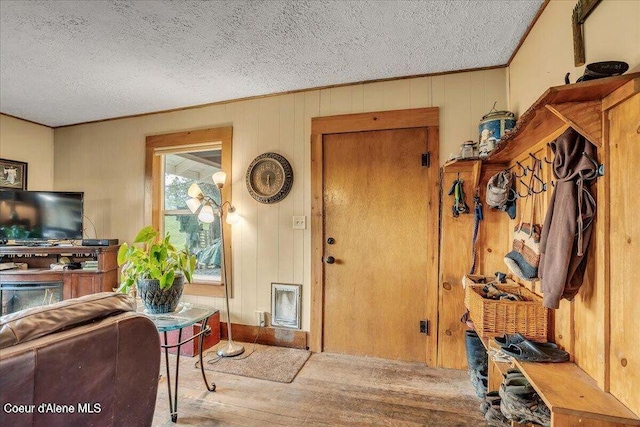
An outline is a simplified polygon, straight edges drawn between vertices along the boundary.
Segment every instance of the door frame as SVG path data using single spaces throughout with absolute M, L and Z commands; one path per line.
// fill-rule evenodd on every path
M 341 133 L 400 129 L 424 127 L 428 128 L 427 145 L 430 157 L 432 171 L 429 184 L 433 186 L 433 191 L 428 193 L 428 203 L 435 213 L 439 216 L 439 107 L 423 108 L 320 117 L 312 118 L 311 133 L 311 311 L 311 319 L 309 337 L 309 349 L 314 352 L 323 352 L 324 299 L 324 265 L 323 261 L 324 251 L 324 183 L 323 144 L 325 135 Z M 427 238 L 437 243 L 437 248 L 428 261 L 429 276 L 426 281 L 431 285 L 427 291 L 427 311 L 436 314 L 431 320 L 426 351 L 427 365 L 434 366 L 437 359 L 438 264 L 439 254 L 439 221 L 435 220 L 428 223 Z

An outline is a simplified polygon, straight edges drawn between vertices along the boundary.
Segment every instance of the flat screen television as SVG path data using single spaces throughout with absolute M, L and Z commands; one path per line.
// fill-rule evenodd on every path
M 0 190 L 0 238 L 20 241 L 80 240 L 83 235 L 83 192 L 24 191 L 20 190 Z

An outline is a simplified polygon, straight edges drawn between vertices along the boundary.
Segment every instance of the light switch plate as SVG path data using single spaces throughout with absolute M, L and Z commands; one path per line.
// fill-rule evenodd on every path
M 299 229 L 303 230 L 306 229 L 306 216 L 293 216 L 293 229 Z

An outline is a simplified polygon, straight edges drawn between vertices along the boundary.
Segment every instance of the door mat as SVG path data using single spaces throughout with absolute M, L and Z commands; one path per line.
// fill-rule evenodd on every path
M 216 353 L 217 348 L 226 345 L 226 341 L 222 341 L 215 347 L 205 353 L 204 364 L 205 369 L 219 372 L 284 383 L 289 383 L 293 381 L 297 374 L 311 355 L 311 351 L 264 345 L 249 343 L 243 343 L 246 352 L 234 357 L 219 357 Z M 199 370 L 199 363 L 195 365 Z

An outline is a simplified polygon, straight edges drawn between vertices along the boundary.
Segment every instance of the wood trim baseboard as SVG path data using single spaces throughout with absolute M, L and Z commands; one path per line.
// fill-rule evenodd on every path
M 257 326 L 231 323 L 233 340 L 245 343 L 253 343 L 254 341 L 259 344 L 300 349 L 308 350 L 307 341 L 307 332 L 305 331 L 281 328 L 265 327 L 261 328 Z M 221 339 L 227 339 L 227 326 L 226 322 L 220 321 L 220 335 Z M 258 336 L 256 341 L 256 334 Z
M 217 297 L 223 298 L 225 290 L 224 291 L 224 286 L 215 284 L 189 283 L 185 283 L 184 292 L 185 294 L 190 295 L 202 296 Z
M 429 172 L 429 177 L 433 190 L 429 192 L 428 201 L 429 206 L 436 206 L 433 217 L 430 218 L 426 237 L 427 241 L 435 242 L 436 248 L 432 256 L 427 259 L 429 271 L 427 294 L 427 309 L 434 317 L 431 318 L 432 332 L 427 336 L 426 361 L 427 365 L 433 367 L 437 366 L 438 354 L 438 342 L 439 294 L 440 290 L 439 279 L 440 271 L 439 267 L 440 251 L 440 194 L 439 149 L 440 143 L 439 126 L 437 125 L 428 127 L 428 148 L 431 153 L 431 167 L 432 171 Z
M 215 142 L 224 142 L 232 140 L 232 125 L 212 128 L 202 129 L 171 133 L 167 134 L 151 135 L 146 137 L 146 146 L 155 148 L 176 147 L 188 145 L 192 145 Z
M 332 116 L 318 117 L 312 119 L 312 135 L 320 135 L 350 132 L 373 131 L 408 128 L 439 126 L 439 107 L 429 107 L 427 108 L 422 108 L 363 113 L 348 114 Z
M 27 119 L 9 114 L 8 113 L 0 112 L 0 115 L 2 115 L 18 120 L 22 121 L 41 126 L 46 127 L 53 130 L 56 128 L 42 123 L 37 122 Z
M 608 110 L 623 102 L 640 91 L 640 78 L 636 78 L 629 81 L 619 88 L 602 99 L 602 111 Z M 604 124 L 604 118 L 603 121 Z
M 309 342 L 309 348 L 315 352 L 321 352 L 323 347 L 322 332 L 324 319 L 323 300 L 324 291 L 323 286 L 324 265 L 322 261 L 323 253 L 323 234 L 324 226 L 323 217 L 324 213 L 323 200 L 323 148 L 322 141 L 324 137 L 320 134 L 311 135 L 311 192 L 312 196 L 311 213 L 311 243 L 312 247 L 311 284 L 311 320 Z

